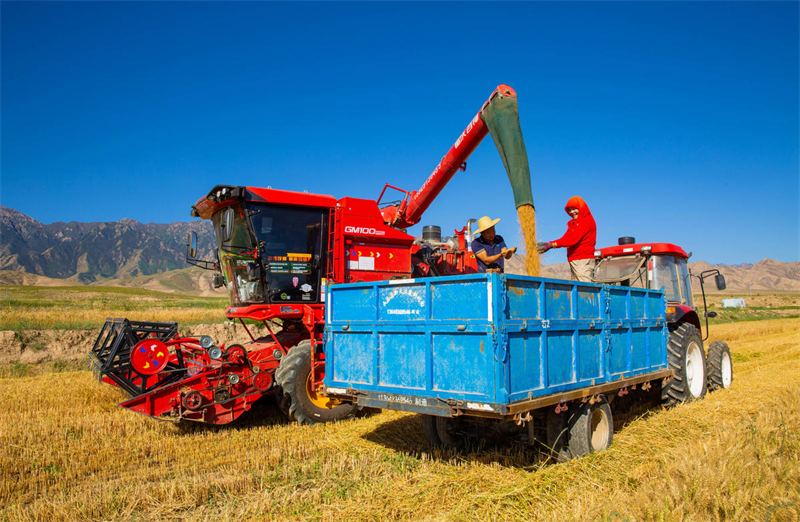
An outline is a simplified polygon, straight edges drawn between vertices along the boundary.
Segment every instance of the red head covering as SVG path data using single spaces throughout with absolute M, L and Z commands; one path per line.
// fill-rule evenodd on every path
M 588 206 L 582 198 L 578 196 L 572 196 L 568 201 L 564 208 L 569 215 L 568 208 L 574 208 L 578 209 L 579 213 L 576 219 L 580 219 L 592 215 L 588 207 Z

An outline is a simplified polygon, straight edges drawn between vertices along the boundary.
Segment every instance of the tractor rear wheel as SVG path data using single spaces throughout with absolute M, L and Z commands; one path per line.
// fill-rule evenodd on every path
M 593 404 L 587 402 L 581 405 L 579 409 L 570 419 L 569 434 L 569 453 L 572 458 L 582 457 L 609 447 L 613 441 L 613 420 L 610 407 L 604 397 Z
M 662 402 L 669 407 L 679 402 L 691 402 L 705 397 L 707 381 L 705 358 L 700 333 L 696 327 L 687 323 L 683 323 L 670 333 L 667 349 L 668 363 L 674 374 L 672 378 L 662 389 Z
M 289 350 L 288 354 L 281 359 L 280 365 L 275 373 L 276 382 L 281 388 L 282 397 L 278 396 L 278 402 L 282 410 L 288 411 L 289 420 L 294 420 L 301 424 L 311 424 L 341 420 L 350 416 L 356 411 L 356 405 L 346 402 L 337 401 L 318 394 L 312 389 L 311 360 L 311 344 L 309 340 L 304 340 Z
M 726 342 L 719 341 L 714 341 L 709 346 L 707 358 L 708 380 L 708 387 L 710 391 L 721 389 L 726 389 L 730 387 L 733 378 L 732 371 L 732 362 L 730 350 Z

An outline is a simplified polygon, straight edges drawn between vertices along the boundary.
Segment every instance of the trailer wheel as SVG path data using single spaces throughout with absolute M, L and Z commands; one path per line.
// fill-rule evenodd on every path
M 567 418 L 567 414 L 556 414 L 552 407 L 548 409 L 546 420 L 546 445 L 551 455 L 559 462 L 564 462 L 570 459 L 570 455 L 568 450 L 569 434 L 569 430 Z
M 435 416 L 436 428 L 442 447 L 449 448 L 457 446 L 463 443 L 466 437 L 461 433 L 459 433 L 459 423 L 457 419 L 449 417 L 443 417 Z
M 282 397 L 277 398 L 279 406 L 284 411 L 288 408 L 289 420 L 294 420 L 301 424 L 311 424 L 341 420 L 350 416 L 355 412 L 357 406 L 351 403 L 336 401 L 315 393 L 311 388 L 311 344 L 309 340 L 304 340 L 289 350 L 288 354 L 281 359 L 281 363 L 275 373 L 276 381 L 281 388 Z
M 436 416 L 423 414 L 421 417 L 422 430 L 426 440 L 432 447 L 438 447 L 442 445 L 442 441 L 439 437 L 437 427 Z
M 585 456 L 607 448 L 613 443 L 613 420 L 611 410 L 604 397 L 593 404 L 587 402 L 581 405 L 577 413 L 571 416 L 569 430 L 569 454 L 574 458 Z
M 707 380 L 705 358 L 700 334 L 696 327 L 687 323 L 683 323 L 670 333 L 667 349 L 669 366 L 674 372 L 674 376 L 662 389 L 662 402 L 669 407 L 679 402 L 691 402 L 705 397 Z
M 709 390 L 726 389 L 730 387 L 733 378 L 732 371 L 732 362 L 730 350 L 726 342 L 718 341 L 714 341 L 709 346 L 707 359 L 708 379 L 708 386 Z

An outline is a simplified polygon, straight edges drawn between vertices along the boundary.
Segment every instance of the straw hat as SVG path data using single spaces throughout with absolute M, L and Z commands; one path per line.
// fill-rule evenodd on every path
M 477 225 L 477 229 L 472 233 L 476 234 L 480 233 L 491 227 L 495 226 L 500 220 L 499 218 L 494 220 L 487 216 L 484 216 L 478 220 Z

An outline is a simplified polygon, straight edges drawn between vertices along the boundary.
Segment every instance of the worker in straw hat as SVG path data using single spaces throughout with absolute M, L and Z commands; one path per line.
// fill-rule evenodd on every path
M 495 232 L 495 226 L 500 220 L 499 218 L 494 220 L 487 216 L 478 219 L 477 228 L 475 234 L 480 233 L 480 236 L 474 239 L 471 244 L 472 251 L 476 258 L 479 273 L 484 273 L 488 271 L 504 272 L 504 260 L 509 258 L 517 251 L 516 247 L 508 249 L 502 237 Z

